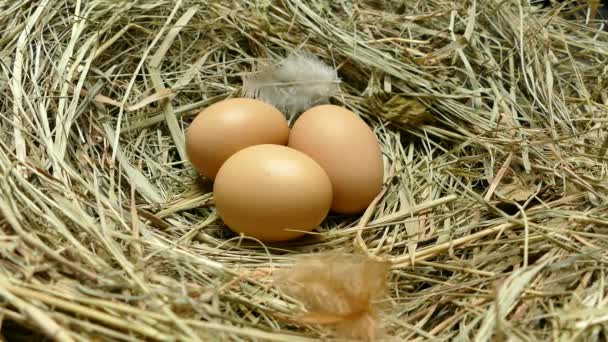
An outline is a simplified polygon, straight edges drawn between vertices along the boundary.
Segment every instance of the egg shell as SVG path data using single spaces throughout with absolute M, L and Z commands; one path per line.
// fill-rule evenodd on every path
M 230 229 L 265 242 L 279 242 L 297 238 L 316 228 L 325 218 L 329 212 L 333 196 L 331 183 L 328 175 L 320 165 L 303 153 L 281 145 L 262 144 L 245 148 L 232 155 L 221 167 L 214 182 L 214 201 L 219 216 Z
M 347 214 L 359 213 L 365 210 L 381 190 L 383 185 L 384 169 L 380 145 L 376 136 L 369 126 L 357 115 L 348 109 L 334 105 L 320 105 L 305 111 L 296 121 L 291 130 L 288 146 L 303 152 L 311 157 L 323 167 L 330 177 L 333 187 L 333 196 L 332 212 Z
M 259 144 L 274 144 L 287 145 L 289 130 L 287 119 L 279 110 L 267 103 L 259 100 L 246 98 L 232 98 L 215 103 L 201 111 L 193 121 L 186 132 L 186 148 L 187 154 L 194 168 L 202 175 L 213 180 L 222 164 L 234 153 L 246 147 Z

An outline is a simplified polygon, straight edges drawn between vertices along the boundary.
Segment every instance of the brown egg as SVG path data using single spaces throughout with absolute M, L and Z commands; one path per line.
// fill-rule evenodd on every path
M 332 210 L 337 213 L 349 214 L 358 213 L 365 210 L 381 190 L 383 185 L 384 169 L 380 145 L 375 134 L 367 124 L 356 114 L 344 108 L 333 105 L 321 105 L 312 108 L 303 113 L 296 121 L 291 130 L 288 146 L 305 153 L 310 156 L 322 166 L 330 177 L 333 187 L 333 199 Z
M 326 217 L 330 209 L 332 198 L 332 189 L 329 177 L 322 167 L 305 154 L 285 146 L 264 144 L 248 147 L 237 152 L 226 161 L 220 169 L 214 182 L 214 197 L 217 212 L 227 226 L 234 231 L 267 242 L 276 242 L 290 240 L 301 236 L 317 227 Z
M 221 101 L 212 105 L 201 111 L 188 128 L 186 135 L 186 150 L 193 167 L 202 175 L 213 180 L 222 164 L 234 153 L 246 147 L 259 144 L 275 144 L 286 145 L 289 133 L 288 122 L 282 113 L 271 105 L 259 100 L 244 98 L 234 98 Z

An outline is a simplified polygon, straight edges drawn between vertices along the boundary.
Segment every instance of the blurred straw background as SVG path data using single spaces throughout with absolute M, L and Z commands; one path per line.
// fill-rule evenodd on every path
M 608 218 L 608 33 L 597 19 L 599 2 L 569 1 L 553 7 L 533 7 L 523 0 L 392 0 L 338 1 L 320 0 L 216 1 L 0 0 L 0 322 L 5 340 L 108 341 L 307 341 L 341 338 L 321 324 L 285 321 L 303 306 L 271 285 L 273 272 L 291 264 L 299 255 L 323 251 L 365 254 L 391 262 L 388 291 L 381 299 L 386 340 L 405 341 L 601 341 L 608 336 L 607 276 Z M 280 59 L 300 49 L 311 52 L 339 71 L 340 91 L 330 100 L 361 114 L 374 129 L 382 144 L 388 174 L 386 191 L 365 218 L 330 216 L 313 236 L 287 244 L 267 246 L 233 235 L 215 215 L 210 187 L 196 178 L 184 152 L 184 131 L 195 114 L 213 102 L 241 94 L 241 74 L 250 72 L 258 59 Z

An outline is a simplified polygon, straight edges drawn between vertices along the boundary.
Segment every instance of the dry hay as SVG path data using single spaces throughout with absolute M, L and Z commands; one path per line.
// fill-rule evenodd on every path
M 393 262 L 388 292 L 383 299 L 385 329 L 396 340 L 599 340 L 607 338 L 606 273 L 608 226 L 608 131 L 608 34 L 596 30 L 589 16 L 566 20 L 574 9 L 560 6 L 542 13 L 519 0 L 330 1 L 326 0 L 230 1 L 87 1 L 0 1 L 0 253 L 0 319 L 5 337 L 16 338 L 20 330 L 53 337 L 56 341 L 125 340 L 252 340 L 301 341 L 328 337 L 330 331 L 317 324 L 291 324 L 280 317 L 292 317 L 300 305 L 271 287 L 272 272 L 305 253 L 324 251 L 366 253 Z M 280 246 L 267 246 L 232 235 L 215 216 L 208 185 L 198 182 L 185 158 L 183 132 L 194 115 L 204 107 L 223 98 L 240 95 L 240 75 L 251 70 L 256 58 L 279 58 L 302 48 L 337 66 L 342 81 L 339 94 L 331 100 L 363 114 L 382 141 L 388 175 L 386 191 L 366 218 L 331 216 L 313 237 Z

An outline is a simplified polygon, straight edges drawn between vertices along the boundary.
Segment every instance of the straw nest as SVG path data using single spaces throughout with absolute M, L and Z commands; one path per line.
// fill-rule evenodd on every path
M 342 262 L 324 267 L 367 291 L 386 289 L 373 303 L 387 340 L 600 340 L 607 337 L 606 274 L 608 226 L 608 131 L 608 37 L 593 20 L 594 8 L 573 4 L 542 10 L 514 0 L 342 1 L 311 0 L 247 1 L 19 1 L 0 1 L 0 253 L 1 333 L 8 339 L 48 337 L 58 341 L 124 340 L 203 341 L 227 340 L 294 341 L 347 338 L 334 328 L 340 317 L 306 316 L 306 303 L 274 286 L 273 275 L 307 254 L 321 252 L 340 257 L 366 255 L 390 267 L 387 287 L 358 273 L 362 264 Z M 340 92 L 330 100 L 358 112 L 374 128 L 382 144 L 387 170 L 386 189 L 365 216 L 330 216 L 312 237 L 272 247 L 233 235 L 216 216 L 209 187 L 196 178 L 184 154 L 184 130 L 197 112 L 212 103 L 241 93 L 241 73 L 251 71 L 259 58 L 279 59 L 296 50 L 307 50 L 339 70 Z M 367 277 L 383 276 L 375 265 Z M 339 285 L 331 290 L 340 298 Z

